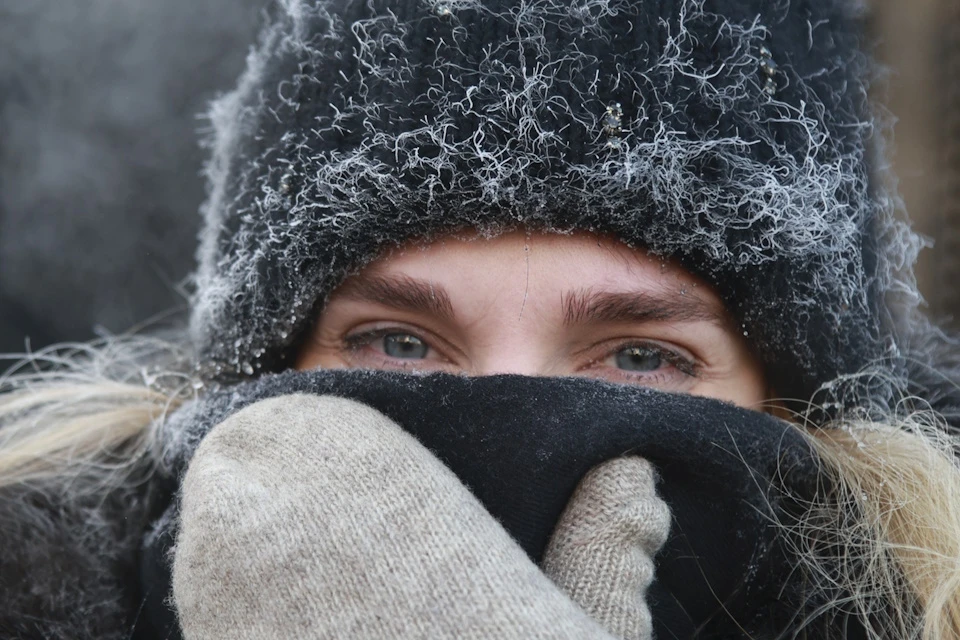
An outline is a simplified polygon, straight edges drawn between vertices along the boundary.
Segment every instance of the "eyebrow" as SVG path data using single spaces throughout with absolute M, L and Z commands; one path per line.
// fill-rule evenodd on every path
M 613 292 L 582 289 L 565 293 L 560 301 L 564 310 L 564 322 L 567 326 L 585 323 L 693 322 L 704 321 L 724 327 L 729 327 L 729 318 L 714 306 L 694 295 L 654 293 L 648 292 Z
M 348 278 L 333 296 L 364 302 L 374 302 L 398 310 L 429 314 L 446 321 L 453 321 L 455 317 L 454 309 L 448 294 L 442 286 L 405 276 L 366 274 Z
M 564 292 L 561 297 L 565 325 L 596 323 L 690 322 L 705 321 L 724 327 L 730 326 L 730 320 L 723 312 L 694 295 L 652 293 L 647 291 L 625 292 L 596 291 L 589 288 Z M 449 322 L 455 321 L 456 315 L 449 295 L 442 285 L 401 275 L 364 274 L 348 278 L 335 293 L 335 297 L 380 304 L 397 310 L 428 314 Z

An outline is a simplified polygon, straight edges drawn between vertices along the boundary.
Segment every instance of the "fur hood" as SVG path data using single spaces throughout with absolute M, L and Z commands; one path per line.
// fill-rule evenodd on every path
M 912 267 L 922 243 L 898 213 L 896 196 L 885 191 L 877 123 L 867 101 L 871 65 L 861 46 L 860 16 L 842 0 L 636 3 L 630 0 L 567 2 L 286 0 L 278 4 L 236 90 L 213 105 L 209 183 L 190 331 L 211 379 L 237 380 L 283 369 L 334 286 L 390 246 L 467 228 L 491 235 L 520 226 L 562 232 L 578 229 L 607 233 L 659 255 L 674 257 L 714 286 L 765 363 L 767 376 L 779 395 L 804 404 L 812 398 L 825 409 L 816 420 L 826 420 L 842 406 L 885 416 L 909 394 L 935 399 L 936 407 L 951 412 L 952 343 L 921 317 Z

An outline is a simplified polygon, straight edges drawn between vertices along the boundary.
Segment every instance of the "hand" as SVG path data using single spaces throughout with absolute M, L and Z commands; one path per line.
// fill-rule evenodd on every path
M 330 394 L 352 398 L 381 411 L 410 433 L 452 470 L 536 563 L 542 562 L 549 538 L 580 480 L 594 467 L 629 452 L 650 461 L 659 473 L 658 493 L 670 508 L 673 520 L 670 535 L 657 557 L 657 573 L 647 595 L 657 637 L 740 637 L 776 637 L 823 604 L 813 597 L 775 521 L 795 505 L 788 497 L 797 495 L 799 506 L 815 494 L 820 477 L 816 458 L 796 428 L 772 417 L 714 400 L 571 378 L 425 376 L 365 371 L 287 372 L 216 392 L 171 417 L 160 437 L 166 444 L 175 487 L 196 446 L 216 424 L 259 400 L 291 393 Z M 149 536 L 143 558 L 144 592 L 154 590 L 145 610 L 151 619 L 168 592 L 161 587 L 166 566 L 166 549 L 177 527 L 175 503 Z M 824 622 L 842 631 L 844 620 Z
M 287 638 L 505 638 L 614 640 L 549 580 L 451 472 L 411 436 L 376 410 L 342 398 L 292 395 L 256 402 L 212 429 L 195 454 L 183 480 L 179 533 L 173 564 L 173 594 L 184 637 L 188 640 Z
M 652 622 L 646 592 L 654 577 L 654 558 L 666 539 L 669 531 L 670 515 L 668 505 L 655 494 L 655 471 L 650 463 L 638 457 L 625 457 L 612 460 L 590 471 L 577 488 L 562 516 L 548 546 L 542 566 L 545 573 L 586 612 L 616 637 L 628 640 L 648 640 L 652 635 Z

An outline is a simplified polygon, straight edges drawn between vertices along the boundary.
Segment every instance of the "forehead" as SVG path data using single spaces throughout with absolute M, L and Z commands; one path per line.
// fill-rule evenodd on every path
M 447 236 L 428 242 L 412 242 L 388 252 L 369 265 L 363 272 L 381 275 L 400 274 L 441 283 L 457 283 L 479 286 L 494 282 L 506 287 L 519 277 L 525 286 L 534 285 L 572 290 L 599 287 L 609 291 L 633 291 L 640 290 L 694 296 L 722 310 L 722 303 L 711 287 L 673 260 L 654 255 L 643 248 L 634 248 L 613 237 L 584 232 L 566 234 L 515 231 L 491 237 L 472 235 Z

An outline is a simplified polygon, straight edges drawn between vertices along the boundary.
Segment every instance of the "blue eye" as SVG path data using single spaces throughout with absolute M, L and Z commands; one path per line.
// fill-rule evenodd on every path
M 619 350 L 615 355 L 615 363 L 618 368 L 626 371 L 639 372 L 651 372 L 660 369 L 663 365 L 663 359 L 658 351 L 642 347 L 630 347 Z
M 429 348 L 427 344 L 419 338 L 410 334 L 398 333 L 392 333 L 382 336 L 384 354 L 390 357 L 401 359 L 422 359 L 426 358 Z

